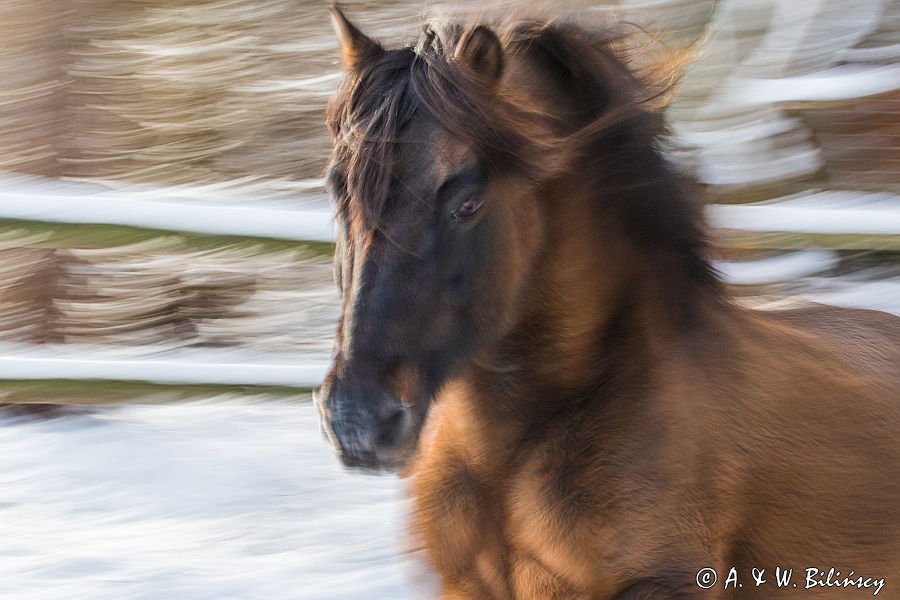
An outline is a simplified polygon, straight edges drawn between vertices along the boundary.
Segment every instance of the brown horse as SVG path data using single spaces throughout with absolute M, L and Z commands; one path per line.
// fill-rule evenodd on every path
M 700 204 L 660 150 L 664 127 L 646 82 L 625 65 L 615 37 L 570 25 L 531 22 L 500 28 L 432 25 L 412 48 L 386 49 L 360 32 L 335 8 L 333 15 L 348 72 L 327 115 L 335 146 L 328 177 L 341 226 L 334 265 L 343 303 L 332 369 L 317 398 L 327 436 L 347 467 L 408 473 L 414 495 L 413 540 L 441 583 L 442 599 L 861 598 L 900 598 L 900 319 L 876 312 L 807 304 L 790 310 L 754 311 L 730 301 L 707 259 Z

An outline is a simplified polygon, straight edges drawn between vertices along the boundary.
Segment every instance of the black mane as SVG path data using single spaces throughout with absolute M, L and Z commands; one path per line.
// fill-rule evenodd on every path
M 528 22 L 508 26 L 498 31 L 508 55 L 523 59 L 548 83 L 548 93 L 558 94 L 560 105 L 568 108 L 555 115 L 532 115 L 517 99 L 474 78 L 451 57 L 465 30 L 457 25 L 427 26 L 416 45 L 389 51 L 376 46 L 343 81 L 328 113 L 328 124 L 336 146 L 328 175 L 339 213 L 364 220 L 368 227 L 377 228 L 390 198 L 394 155 L 402 129 L 418 111 L 427 111 L 441 126 L 463 139 L 472 141 L 489 172 L 514 172 L 538 181 L 553 177 L 580 177 L 596 191 L 598 211 L 615 211 L 625 232 L 646 252 L 666 281 L 678 288 L 717 287 L 717 278 L 706 257 L 707 245 L 701 205 L 688 191 L 691 182 L 670 165 L 659 149 L 666 132 L 660 112 L 651 106 L 662 92 L 633 71 L 620 52 L 622 33 L 611 29 L 592 33 L 575 24 Z M 556 161 L 547 158 L 557 155 L 568 158 L 561 172 Z M 536 135 L 535 120 L 544 119 L 543 135 Z

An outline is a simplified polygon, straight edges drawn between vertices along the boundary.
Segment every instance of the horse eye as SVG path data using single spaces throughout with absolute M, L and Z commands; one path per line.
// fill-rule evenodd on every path
M 480 209 L 484 201 L 482 197 L 472 196 L 462 203 L 452 214 L 457 221 L 466 219 L 472 216 Z

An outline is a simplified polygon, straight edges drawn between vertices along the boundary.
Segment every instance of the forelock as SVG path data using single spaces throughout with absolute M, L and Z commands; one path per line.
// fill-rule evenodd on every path
M 512 170 L 525 174 L 537 172 L 536 158 L 540 153 L 530 150 L 535 142 L 528 138 L 517 119 L 517 107 L 471 76 L 451 56 L 464 30 L 460 25 L 437 22 L 427 25 L 415 45 L 395 50 L 389 50 L 365 60 L 346 76 L 329 108 L 327 122 L 333 138 L 334 148 L 331 168 L 343 177 L 342 185 L 334 189 L 338 211 L 363 220 L 368 227 L 376 228 L 389 203 L 397 148 L 401 141 L 401 129 L 420 111 L 425 111 L 454 136 L 471 143 L 489 171 Z

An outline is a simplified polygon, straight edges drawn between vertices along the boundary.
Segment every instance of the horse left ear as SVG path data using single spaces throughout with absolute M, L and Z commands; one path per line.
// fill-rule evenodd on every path
M 480 25 L 465 32 L 462 37 L 454 53 L 454 58 L 487 81 L 494 83 L 499 80 L 504 68 L 504 61 L 502 45 L 496 34 L 488 27 Z
M 378 43 L 368 37 L 349 21 L 337 4 L 332 4 L 329 9 L 334 30 L 338 37 L 343 61 L 347 69 L 353 69 L 366 54 L 379 48 Z

